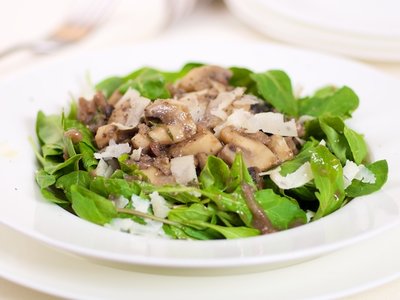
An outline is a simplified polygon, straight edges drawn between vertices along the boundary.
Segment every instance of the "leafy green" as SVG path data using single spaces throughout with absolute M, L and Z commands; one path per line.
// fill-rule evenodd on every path
M 117 197 L 118 196 L 122 196 L 129 199 L 134 195 L 139 195 L 141 190 L 140 186 L 135 182 L 130 182 L 124 179 L 112 178 L 108 178 L 97 176 L 90 182 L 90 190 L 102 196 L 107 198 L 111 196 Z
M 352 112 L 358 107 L 359 103 L 358 97 L 353 90 L 345 86 L 337 90 L 321 90 L 313 96 L 302 99 L 298 101 L 299 115 L 306 115 L 318 117 L 327 116 L 336 117 L 341 117 L 346 118 L 351 117 Z
M 319 207 L 313 219 L 318 219 L 340 208 L 345 197 L 342 166 L 339 160 L 324 146 L 320 145 L 313 151 L 310 162 L 315 184 L 318 191 L 316 195 L 319 201 Z
M 296 202 L 292 201 L 288 197 L 283 197 L 274 193 L 272 189 L 265 189 L 256 192 L 255 197 L 256 201 L 260 204 L 263 209 L 271 222 L 274 228 L 281 230 L 287 229 L 293 226 L 293 225 L 304 224 L 308 221 L 305 213 L 299 206 Z
M 386 160 L 380 160 L 365 166 L 366 168 L 372 172 L 375 176 L 375 183 L 365 183 L 359 180 L 354 179 L 349 187 L 346 188 L 346 192 L 347 196 L 352 197 L 357 197 L 369 194 L 379 190 L 384 185 L 387 180 L 388 174 L 388 165 Z
M 212 187 L 222 191 L 225 190 L 228 181 L 230 177 L 230 171 L 228 165 L 221 159 L 211 155 L 207 159 L 206 165 L 202 170 L 199 177 L 199 180 L 203 189 L 206 189 Z
M 84 219 L 97 224 L 102 225 L 109 222 L 113 218 L 117 217 L 117 212 L 115 207 L 113 203 L 109 200 L 79 185 L 75 185 L 70 186 L 72 207 L 75 213 L 80 217 Z
M 347 127 L 344 127 L 343 133 L 349 145 L 353 158 L 357 165 L 358 164 L 362 163 L 365 159 L 367 157 L 368 151 L 366 143 L 362 135 L 358 133 L 346 126 Z
M 284 72 L 280 70 L 272 70 L 262 73 L 254 73 L 249 76 L 256 82 L 257 86 L 258 92 L 266 101 L 270 103 L 280 112 L 294 117 L 298 116 L 298 110 L 297 101 L 294 96 L 291 81 L 288 75 Z

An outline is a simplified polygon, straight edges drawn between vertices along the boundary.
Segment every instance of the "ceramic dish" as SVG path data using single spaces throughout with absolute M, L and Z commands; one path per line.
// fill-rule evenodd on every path
M 132 293 L 137 298 L 148 299 L 173 298 L 177 300 L 184 299 L 200 299 L 217 298 L 242 299 L 250 295 L 262 299 L 267 295 L 271 299 L 337 299 L 365 291 L 400 278 L 400 261 L 398 255 L 400 248 L 400 227 L 388 231 L 373 239 L 368 240 L 317 259 L 285 268 L 270 271 L 222 276 L 205 273 L 195 276 L 189 271 L 182 271 L 180 276 L 159 268 L 151 274 L 139 268 L 129 270 L 114 268 L 92 263 L 86 260 L 62 253 L 0 225 L 0 244 L 5 245 L 0 248 L 0 276 L 27 287 L 60 297 L 71 299 L 115 299 L 132 298 Z M 16 292 L 16 299 L 26 299 L 37 300 L 48 299 L 42 294 L 38 295 L 28 290 L 23 289 Z M 353 299 L 374 299 L 374 296 L 396 296 L 395 288 L 392 293 L 379 293 L 375 290 L 372 294 L 360 295 Z M 10 295 L 0 279 L 0 286 L 5 295 Z
M 0 155 L 2 170 L 0 212 L 0 219 L 2 223 L 53 246 L 82 256 L 104 261 L 133 265 L 183 268 L 218 268 L 259 266 L 274 268 L 312 258 L 370 237 L 395 225 L 400 220 L 399 173 L 389 172 L 389 181 L 382 191 L 369 196 L 356 199 L 342 209 L 316 222 L 279 233 L 247 239 L 220 241 L 181 241 L 140 237 L 117 232 L 89 223 L 42 199 L 33 178 L 36 162 L 27 137 L 34 136 L 34 124 L 36 112 L 41 109 L 48 113 L 58 113 L 69 101 L 69 92 L 78 94 L 80 84 L 86 72 L 90 72 L 93 81 L 115 74 L 123 74 L 144 65 L 149 65 L 164 69 L 176 69 L 184 63 L 193 60 L 222 65 L 241 65 L 260 71 L 279 68 L 287 71 L 295 83 L 301 83 L 306 94 L 326 84 L 349 85 L 360 95 L 361 104 L 354 116 L 351 126 L 356 130 L 365 133 L 374 160 L 386 158 L 390 167 L 399 165 L 398 142 L 390 136 L 394 133 L 390 128 L 399 128 L 398 110 L 396 98 L 399 82 L 360 64 L 315 53 L 277 46 L 225 44 L 211 45 L 178 45 L 150 44 L 87 54 L 32 69 L 1 82 L 0 90 L 3 100 L 8 103 L 5 113 L 1 120 L 2 129 Z M 377 108 L 382 108 L 379 114 Z
M 400 38 L 395 36 L 391 37 L 384 35 L 363 34 L 351 30 L 345 29 L 332 28 L 332 26 L 324 26 L 317 23 L 318 18 L 311 18 L 310 14 L 317 13 L 320 6 L 310 6 L 303 7 L 303 11 L 308 11 L 308 16 L 305 12 L 301 18 L 299 12 L 292 9 L 290 11 L 289 1 L 275 2 L 277 1 L 266 1 L 250 0 L 245 3 L 238 0 L 225 0 L 225 1 L 232 13 L 244 23 L 265 35 L 288 43 L 349 56 L 356 58 L 377 61 L 400 61 Z M 344 25 L 336 19 L 338 26 Z M 327 18 L 323 20 L 332 20 L 333 18 Z M 301 4 L 296 2 L 296 6 Z M 307 18 L 306 22 L 303 18 Z

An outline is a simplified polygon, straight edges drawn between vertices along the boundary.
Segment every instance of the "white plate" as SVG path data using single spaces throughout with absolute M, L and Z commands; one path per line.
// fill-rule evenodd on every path
M 353 128 L 365 133 L 375 160 L 386 158 L 392 170 L 400 163 L 397 140 L 392 137 L 393 132 L 387 128 L 400 128 L 396 108 L 398 89 L 397 81 L 360 64 L 319 54 L 282 47 L 263 45 L 179 45 L 151 44 L 88 54 L 61 61 L 22 73 L 0 83 L 0 95 L 10 104 L 1 120 L 3 130 L 1 138 L 0 161 L 2 168 L 0 215 L 0 222 L 56 247 L 87 257 L 127 264 L 170 267 L 201 268 L 259 266 L 270 268 L 290 264 L 312 258 L 367 238 L 395 225 L 400 219 L 399 172 L 390 172 L 388 184 L 383 191 L 370 196 L 357 199 L 333 214 L 311 224 L 275 234 L 246 239 L 226 241 L 179 241 L 131 236 L 89 223 L 42 199 L 34 182 L 35 159 L 27 136 L 34 136 L 34 123 L 37 110 L 42 109 L 47 113 L 59 113 L 61 107 L 68 103 L 68 91 L 78 91 L 80 79 L 84 77 L 86 71 L 90 71 L 94 81 L 113 74 L 124 74 L 143 65 L 150 65 L 163 69 L 176 69 L 185 62 L 194 60 L 224 65 L 243 65 L 259 71 L 275 68 L 285 69 L 296 83 L 301 83 L 307 92 L 326 84 L 348 85 L 354 88 L 361 98 L 361 106 L 354 115 Z M 376 113 L 380 107 L 385 113 Z
M 195 276 L 186 270 L 177 275 L 161 269 L 151 274 L 139 268 L 128 270 L 108 267 L 56 251 L 0 225 L 0 276 L 20 284 L 49 294 L 72 299 L 151 299 L 222 299 L 245 299 L 249 297 L 261 299 L 336 299 L 358 293 L 378 286 L 400 277 L 400 262 L 398 255 L 400 248 L 400 227 L 390 230 L 375 238 L 311 261 L 277 270 L 248 274 L 221 276 L 205 273 Z M 44 299 L 40 296 L 32 297 L 28 292 L 17 294 L 15 299 Z M 377 294 L 391 298 L 389 293 Z M 365 299 L 360 295 L 355 299 Z
M 345 34 L 351 33 L 371 38 L 378 37 L 400 39 L 400 20 L 399 16 L 400 4 L 397 0 L 327 0 L 323 1 L 313 0 L 282 0 L 278 1 L 270 0 L 255 0 L 266 9 L 274 11 L 282 15 L 318 28 L 336 31 Z
M 400 38 L 389 37 L 385 36 L 371 36 L 362 34 L 358 34 L 351 31 L 338 31 L 313 25 L 308 22 L 304 22 L 289 13 L 282 12 L 286 6 L 285 2 L 249 0 L 245 2 L 238 0 L 225 0 L 232 13 L 242 21 L 256 30 L 270 37 L 293 44 L 345 55 L 361 59 L 380 61 L 400 61 Z

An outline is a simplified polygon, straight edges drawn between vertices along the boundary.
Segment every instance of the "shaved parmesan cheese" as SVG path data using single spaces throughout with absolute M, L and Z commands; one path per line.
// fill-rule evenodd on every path
M 150 204 L 149 200 L 144 199 L 134 194 L 131 197 L 132 204 L 136 210 L 140 212 L 147 213 L 150 206 Z
M 140 224 L 136 222 L 129 218 L 114 218 L 108 223 L 104 225 L 104 227 L 115 230 L 120 231 L 127 233 L 144 236 L 156 236 L 167 237 L 164 232 L 162 227 L 163 223 L 151 220 L 145 220 L 146 224 Z
M 114 168 L 106 163 L 103 159 L 100 158 L 99 162 L 95 170 L 96 176 L 100 176 L 108 178 L 111 176 L 114 171 Z
M 211 114 L 220 118 L 223 120 L 226 120 L 228 116 L 225 110 L 227 108 L 231 105 L 234 100 L 243 95 L 245 89 L 241 88 L 236 88 L 232 91 L 219 93 L 217 97 L 209 103 L 209 108 L 210 114 Z
M 119 196 L 119 197 L 111 201 L 114 203 L 114 204 L 116 208 L 122 208 L 126 207 L 126 206 L 129 202 L 129 200 L 122 196 Z
M 134 128 L 139 124 L 140 120 L 144 115 L 144 111 L 147 106 L 151 103 L 151 100 L 141 96 L 137 90 L 130 88 L 127 91 L 116 104 L 115 107 L 116 110 L 121 109 L 121 106 L 127 102 L 125 101 L 129 101 L 129 106 L 126 108 L 129 108 L 127 112 L 125 121 L 123 125 L 129 128 Z
M 217 137 L 223 128 L 231 125 L 237 128 L 241 128 L 245 129 L 249 133 L 253 133 L 261 130 L 264 132 L 271 134 L 275 134 L 283 136 L 298 136 L 296 124 L 294 118 L 286 122 L 284 120 L 284 115 L 277 113 L 269 112 L 254 114 L 251 113 L 242 109 L 237 109 L 230 115 L 224 123 L 214 128 Z
M 204 117 L 208 102 L 206 101 L 200 101 L 199 102 L 198 97 L 206 93 L 209 90 L 205 90 L 201 91 L 189 93 L 184 94 L 181 98 L 178 99 L 178 101 L 184 104 L 187 108 L 190 113 L 192 118 L 194 122 L 199 122 Z
M 297 169 L 296 171 L 285 176 L 280 175 L 280 167 L 277 168 L 269 172 L 270 178 L 279 188 L 284 189 L 289 189 L 296 188 L 302 186 L 312 180 L 314 177 L 312 172 L 310 163 L 306 162 Z M 261 173 L 264 174 L 266 173 Z
M 186 185 L 190 183 L 197 183 L 196 166 L 195 168 L 194 157 L 193 155 L 188 155 L 186 156 L 178 157 L 171 159 L 170 166 L 171 164 L 171 172 L 175 179 L 177 183 L 184 185 Z
M 371 184 L 375 183 L 376 179 L 375 175 L 368 169 L 363 165 L 362 164 L 358 165 L 352 161 L 348 160 L 347 159 L 346 164 L 343 168 L 344 188 L 346 188 L 351 185 L 352 180 L 354 179 L 359 180 L 364 183 L 371 183 Z
M 94 157 L 97 159 L 104 159 L 117 158 L 126 153 L 130 153 L 131 149 L 131 148 L 128 143 L 116 144 L 114 140 L 110 139 L 109 146 L 105 147 L 103 151 L 94 153 Z
M 153 211 L 155 216 L 161 218 L 165 218 L 167 217 L 170 210 L 170 209 L 167 205 L 167 203 L 165 199 L 161 196 L 160 196 L 158 192 L 154 192 L 150 194 L 149 195 Z
M 135 161 L 139 161 L 140 159 L 143 148 L 141 147 L 140 147 L 137 149 L 132 150 L 132 152 L 130 156 L 131 159 Z

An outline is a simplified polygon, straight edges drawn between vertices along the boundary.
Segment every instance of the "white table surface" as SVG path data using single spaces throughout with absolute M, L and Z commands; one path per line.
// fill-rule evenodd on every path
M 189 42 L 199 40 L 209 43 L 222 40 L 232 42 L 276 42 L 250 29 L 231 16 L 222 3 L 218 2 L 210 4 L 208 0 L 196 8 L 194 13 L 174 25 L 163 29 L 164 12 L 161 0 L 137 1 L 121 0 L 117 9 L 107 23 L 82 42 L 49 56 L 32 56 L 25 52 L 0 61 L 0 78 L 47 61 L 56 60 L 69 55 L 77 54 L 82 51 L 87 51 L 121 45 L 132 45 L 149 41 L 162 40 L 173 43 L 175 41 L 185 41 Z M 35 1 L 23 0 L 16 0 L 12 1 L 0 0 L 0 49 L 24 39 L 42 35 L 50 28 L 58 23 L 70 1 L 66 0 L 61 1 L 39 0 Z M 0 278 L 0 299 L 14 300 L 19 299 L 44 300 L 56 298 L 18 285 Z M 400 299 L 400 278 L 383 285 L 346 298 L 351 300 L 392 299 Z M 400 63 L 384 63 L 364 62 L 378 69 L 400 79 Z M 141 7 L 136 6 L 140 3 Z

